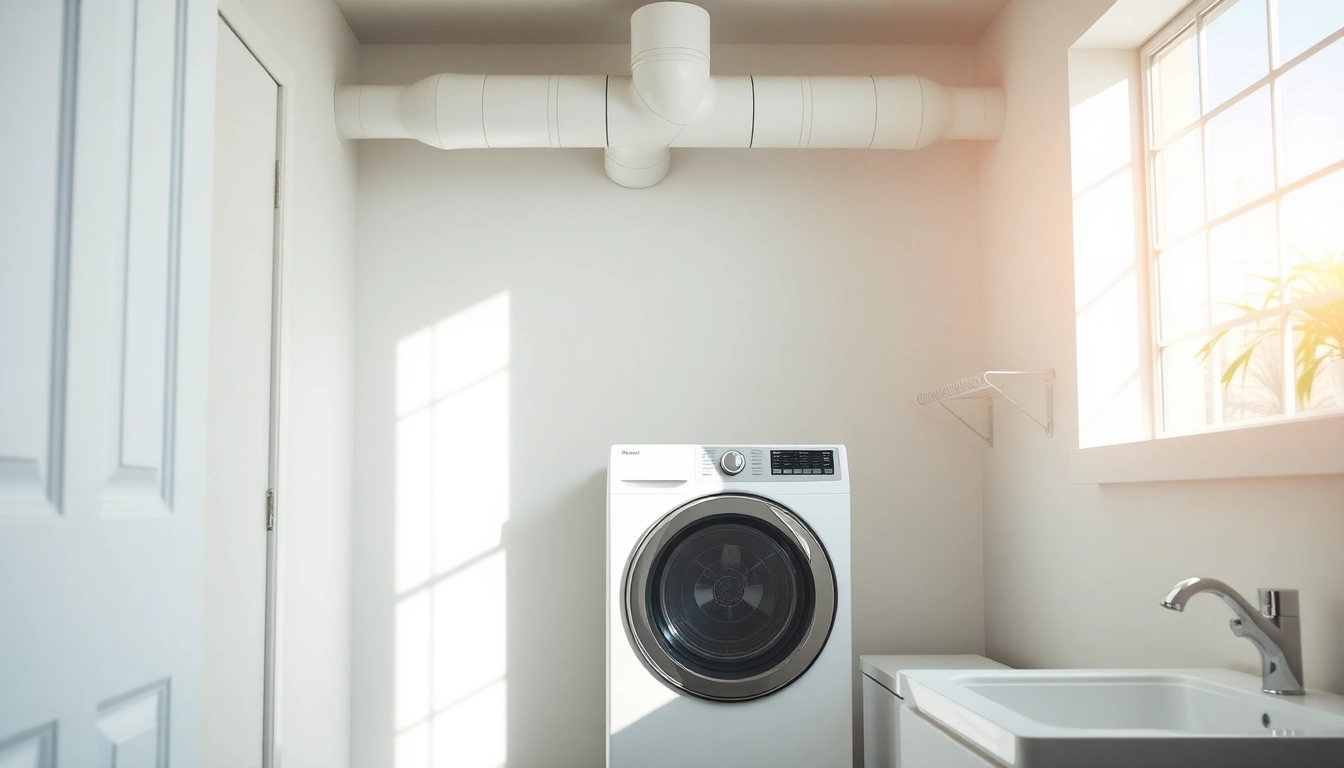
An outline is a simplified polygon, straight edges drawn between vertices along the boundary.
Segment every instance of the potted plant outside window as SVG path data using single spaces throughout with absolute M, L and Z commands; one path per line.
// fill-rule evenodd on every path
M 1294 347 L 1295 395 L 1300 404 L 1309 401 L 1318 380 L 1323 380 L 1333 394 L 1337 407 L 1344 408 L 1344 253 L 1335 253 L 1316 261 L 1305 261 L 1290 268 L 1286 277 L 1261 277 L 1271 286 L 1260 307 L 1242 303 L 1233 305 L 1247 314 L 1264 312 L 1278 306 L 1306 299 L 1330 296 L 1327 300 L 1293 310 L 1287 318 L 1297 337 Z M 1224 388 L 1230 388 L 1239 374 L 1244 380 L 1256 349 L 1266 341 L 1280 336 L 1280 318 L 1274 317 L 1255 324 L 1245 349 L 1227 364 L 1220 379 Z M 1221 342 L 1232 329 L 1225 329 L 1215 334 L 1197 354 L 1201 361 L 1207 360 L 1215 346 Z

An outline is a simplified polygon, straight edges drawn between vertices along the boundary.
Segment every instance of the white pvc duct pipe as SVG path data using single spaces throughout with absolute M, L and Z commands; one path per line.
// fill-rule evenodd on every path
M 412 138 L 442 149 L 521 147 L 604 147 L 606 173 L 616 183 L 635 189 L 655 185 L 668 174 L 671 147 L 913 149 L 944 139 L 993 140 L 1001 135 L 1006 109 L 1000 88 L 948 88 L 920 76 L 710 76 L 709 15 L 699 6 L 678 2 L 659 2 L 637 9 L 631 17 L 631 77 L 603 76 L 438 74 L 406 86 L 344 85 L 337 88 L 335 107 L 339 133 L 346 139 Z

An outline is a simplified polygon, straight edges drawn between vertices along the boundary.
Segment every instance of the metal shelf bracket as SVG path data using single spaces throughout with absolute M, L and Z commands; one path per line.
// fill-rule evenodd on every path
M 918 395 L 917 400 L 920 405 L 938 404 L 992 447 L 994 436 L 993 401 L 1002 399 L 1020 410 L 1045 431 L 1047 436 L 1053 436 L 1053 394 L 1054 370 L 1036 372 L 1014 371 L 988 371 Z M 980 401 L 984 403 L 984 428 L 979 428 L 948 406 L 955 401 Z M 1034 410 L 1024 405 L 1025 397 L 1018 385 L 1041 386 L 1044 394 L 1044 411 Z M 1006 384 L 1017 394 L 1016 398 L 1004 390 Z

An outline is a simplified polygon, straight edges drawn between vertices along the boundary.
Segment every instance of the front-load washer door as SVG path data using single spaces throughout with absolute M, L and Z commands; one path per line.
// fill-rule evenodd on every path
M 832 566 L 822 543 L 802 520 L 783 506 L 758 497 L 727 494 L 696 499 L 669 513 L 647 532 L 631 554 L 622 589 L 622 604 L 627 634 L 638 656 L 652 673 L 678 691 L 714 701 L 754 700 L 779 690 L 806 672 L 826 644 L 836 613 L 836 584 Z

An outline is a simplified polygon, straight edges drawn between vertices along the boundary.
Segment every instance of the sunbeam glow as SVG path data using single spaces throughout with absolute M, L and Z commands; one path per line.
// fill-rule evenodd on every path
M 1082 446 L 1107 444 L 1142 438 L 1138 428 L 1144 423 L 1141 390 L 1142 340 L 1142 298 L 1137 270 L 1141 255 L 1136 235 L 1141 213 L 1137 206 L 1134 137 L 1133 91 L 1128 78 L 1118 76 L 1113 82 L 1072 106 L 1070 116 L 1073 187 L 1074 270 L 1077 341 L 1079 440 Z
M 509 518 L 509 296 L 502 293 L 402 339 L 397 348 L 396 413 L 397 482 L 394 584 L 398 595 L 395 622 L 394 760 L 396 768 L 499 768 L 507 763 L 507 560 L 502 529 Z

